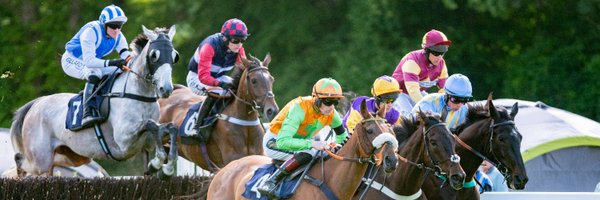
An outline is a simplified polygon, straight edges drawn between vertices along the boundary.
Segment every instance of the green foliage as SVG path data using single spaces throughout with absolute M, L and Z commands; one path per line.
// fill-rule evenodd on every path
M 406 1 L 378 0 L 238 1 L 233 0 L 211 1 L 122 0 L 115 3 L 124 9 L 130 19 L 122 31 L 130 41 L 137 34 L 141 34 L 141 25 L 151 28 L 176 24 L 178 30 L 173 42 L 182 57 L 173 70 L 174 82 L 185 84 L 188 60 L 203 38 L 218 31 L 225 20 L 236 17 L 246 22 L 252 35 L 244 46 L 248 53 L 261 59 L 270 51 L 273 60 L 269 68 L 276 80 L 274 88 L 280 107 L 296 96 L 309 95 L 311 86 L 321 77 L 333 77 L 341 83 L 345 91 L 352 90 L 361 95 L 368 95 L 373 79 L 384 74 L 391 75 L 401 58 L 410 51 L 419 49 L 423 34 L 433 28 L 443 31 L 454 42 L 445 56 L 450 73 L 462 73 L 470 77 L 474 85 L 474 98 L 483 99 L 493 90 L 496 98 L 513 98 L 544 102 L 600 121 L 600 108 L 593 103 L 600 94 L 596 86 L 599 81 L 600 70 L 599 19 L 600 1 L 567 1 L 545 0 L 536 1 L 482 0 L 441 0 L 437 1 L 411 0 Z M 100 10 L 109 3 L 81 0 L 66 5 L 52 1 L 2 1 L 3 5 L 0 9 L 0 56 L 0 111 L 0 127 L 8 127 L 13 113 L 19 106 L 39 96 L 62 92 L 79 92 L 84 82 L 65 75 L 60 65 L 60 57 L 64 50 L 64 45 L 86 22 L 97 19 Z

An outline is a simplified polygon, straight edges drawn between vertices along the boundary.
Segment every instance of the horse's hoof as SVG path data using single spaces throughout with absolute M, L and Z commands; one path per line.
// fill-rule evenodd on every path
M 157 174 L 157 176 L 160 180 L 167 181 L 171 179 L 173 174 L 169 175 L 164 172 L 164 170 L 160 170 Z
M 153 174 L 161 170 L 160 169 L 160 168 L 153 167 L 155 166 L 151 163 L 149 163 L 148 166 L 148 174 Z

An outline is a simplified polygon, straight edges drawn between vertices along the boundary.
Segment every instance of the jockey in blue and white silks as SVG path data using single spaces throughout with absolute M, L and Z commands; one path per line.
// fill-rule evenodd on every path
M 444 117 L 448 128 L 453 131 L 460 123 L 465 122 L 468 112 L 468 104 L 466 104 L 472 96 L 472 87 L 468 78 L 461 74 L 454 74 L 447 79 L 444 89 L 445 94 L 437 93 L 428 94 L 419 101 L 412 110 L 412 114 L 416 114 L 420 109 L 423 113 L 428 111 L 437 113 Z
M 130 55 L 128 48 L 126 39 L 121 32 L 122 25 L 128 20 L 120 6 L 110 5 L 102 10 L 99 20 L 89 22 L 85 24 L 65 46 L 66 50 L 62 56 L 61 62 L 64 72 L 69 76 L 87 81 L 83 95 L 83 102 L 87 102 L 92 92 L 94 87 L 102 77 L 116 71 L 126 65 L 126 60 Z M 86 126 L 93 122 L 99 120 L 100 116 L 92 116 L 88 105 L 84 103 L 84 115 L 82 121 L 82 126 Z M 120 59 L 110 60 L 101 59 L 114 51 L 118 52 Z

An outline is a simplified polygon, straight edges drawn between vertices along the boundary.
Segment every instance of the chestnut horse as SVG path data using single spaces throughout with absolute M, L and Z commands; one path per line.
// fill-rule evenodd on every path
M 479 199 L 479 193 L 474 184 L 474 174 L 484 159 L 488 160 L 495 165 L 498 169 L 505 177 L 506 183 L 510 188 L 519 190 L 524 188 L 528 180 L 526 169 L 524 165 L 520 151 L 520 146 L 522 138 L 514 123 L 514 119 L 518 111 L 518 106 L 516 102 L 512 108 L 510 114 L 505 108 L 497 108 L 492 104 L 491 93 L 485 105 L 476 103 L 470 104 L 466 123 L 461 124 L 457 129 L 459 146 L 457 144 L 456 151 L 461 157 L 461 165 L 465 170 L 467 176 L 465 185 L 469 186 L 457 191 L 445 186 L 440 188 L 441 180 L 434 177 L 428 179 L 422 187 L 426 195 L 430 199 Z
M 396 170 L 389 177 L 385 177 L 382 173 L 376 176 L 374 181 L 365 179 L 365 184 L 368 185 L 367 191 L 360 190 L 356 193 L 355 198 L 376 199 L 420 199 L 425 198 L 421 190 L 421 186 L 428 175 L 434 175 L 439 176 L 443 174 L 450 177 L 449 183 L 454 188 L 461 189 L 465 178 L 465 174 L 459 163 L 461 158 L 454 151 L 455 142 L 451 132 L 438 114 L 418 112 L 417 120 L 413 120 L 409 118 L 402 117 L 402 124 L 393 127 L 397 138 L 401 142 L 401 146 L 398 151 L 401 162 Z
M 383 109 L 378 112 L 376 117 L 369 114 L 364 101 L 361 104 L 361 114 L 363 118 L 362 122 L 357 125 L 354 132 L 349 139 L 334 157 L 342 156 L 341 160 L 331 158 L 323 162 L 317 161 L 313 168 L 309 169 L 307 176 L 323 180 L 323 187 L 328 187 L 333 194 L 339 199 L 350 199 L 358 187 L 360 183 L 362 176 L 367 169 L 369 162 L 365 162 L 374 156 L 382 154 L 383 158 L 382 160 L 384 171 L 390 172 L 395 169 L 397 162 L 397 158 L 395 152 L 398 142 L 392 134 L 392 129 L 385 121 Z M 272 159 L 265 156 L 255 155 L 246 157 L 232 162 L 218 172 L 213 178 L 208 190 L 207 199 L 223 199 L 227 200 L 240 199 L 245 199 L 242 195 L 245 189 L 245 184 L 252 176 L 255 170 L 263 165 L 271 163 Z M 302 182 L 291 199 L 328 199 L 318 186 Z M 389 146 L 393 148 L 384 147 Z
M 262 62 L 252 56 L 248 59 L 242 58 L 242 65 L 236 65 L 233 72 L 233 76 L 238 82 L 234 100 L 225 107 L 219 118 L 215 123 L 210 137 L 204 146 L 195 143 L 187 144 L 181 142 L 182 138 L 177 136 L 179 155 L 207 170 L 214 172 L 221 167 L 232 161 L 248 155 L 263 154 L 262 139 L 265 131 L 259 119 L 259 110 L 269 121 L 278 113 L 279 109 L 276 103 L 272 89 L 274 79 L 269 72 L 267 67 L 272 58 L 268 54 Z M 160 100 L 160 123 L 171 122 L 180 127 L 190 107 L 195 104 L 204 101 L 205 97 L 196 95 L 187 87 L 176 85 L 174 92 L 169 98 Z M 254 123 L 239 123 L 244 122 L 256 122 Z M 202 148 L 206 148 L 203 153 Z

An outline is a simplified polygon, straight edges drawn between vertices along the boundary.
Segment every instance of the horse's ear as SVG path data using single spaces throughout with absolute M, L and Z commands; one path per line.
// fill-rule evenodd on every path
M 176 24 L 172 25 L 169 29 L 168 35 L 170 40 L 172 41 L 174 36 L 176 32 L 176 25 L 174 25 Z
M 381 109 L 378 110 L 376 114 L 381 118 L 385 118 L 385 111 L 387 110 L 387 106 L 389 105 L 385 104 L 384 105 Z
M 266 56 L 262 62 L 264 67 L 268 67 L 268 66 L 271 61 L 270 51 Z
M 361 102 L 360 108 L 361 114 L 363 118 L 364 119 L 368 119 L 373 117 L 369 112 L 367 107 L 366 104 L 366 99 L 363 99 Z
M 515 102 L 515 103 L 512 107 L 510 114 L 512 120 L 514 120 L 516 115 L 518 112 L 518 102 Z
M 148 30 L 143 24 L 142 27 L 142 28 L 145 35 L 151 40 L 156 40 L 158 36 L 157 34 L 152 31 Z
M 241 59 L 242 63 L 242 69 L 244 69 L 251 65 L 251 61 L 246 58 L 242 57 Z
M 499 119 L 499 114 L 491 99 L 489 99 L 488 98 L 486 106 L 487 105 L 490 116 L 493 119 Z
M 419 106 L 418 116 L 418 120 L 420 124 L 425 125 L 425 120 L 427 116 L 425 114 L 420 108 Z
M 493 98 L 493 92 L 494 91 L 490 92 L 487 98 L 487 100 L 492 100 Z

